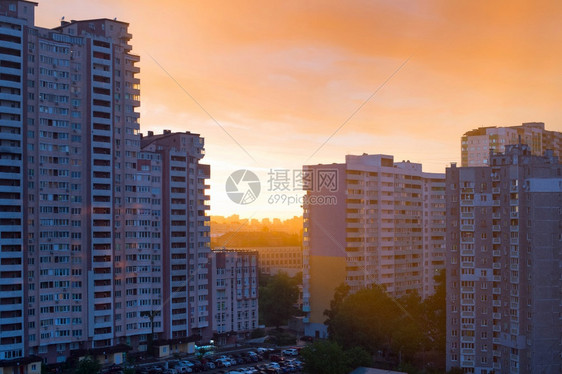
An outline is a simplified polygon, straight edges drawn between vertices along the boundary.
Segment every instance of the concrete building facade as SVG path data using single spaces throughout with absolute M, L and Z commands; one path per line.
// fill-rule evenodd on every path
M 421 164 L 406 162 L 394 162 L 393 156 L 381 155 L 364 155 L 360 156 L 346 156 L 346 164 L 340 164 L 305 166 L 303 170 L 307 192 L 304 203 L 303 280 L 303 310 L 308 314 L 305 318 L 305 334 L 326 337 L 324 310 L 328 309 L 336 287 L 342 283 L 349 285 L 352 292 L 373 285 L 383 286 L 390 295 L 398 297 L 416 291 L 423 297 L 434 293 L 434 275 L 445 266 L 444 259 L 445 230 L 444 174 L 423 173 Z
M 215 296 L 211 302 L 211 314 L 210 323 L 212 334 L 212 339 L 219 345 L 236 343 L 248 338 L 251 331 L 258 327 L 258 253 L 255 251 L 222 249 L 224 250 L 213 250 L 209 255 L 209 284 Z
M 167 292 L 166 302 L 162 303 L 163 324 L 163 338 L 174 339 L 207 335 L 204 331 L 210 327 L 209 299 L 211 295 L 208 285 L 208 256 L 210 251 L 209 218 L 205 212 L 209 209 L 206 180 L 210 177 L 210 167 L 199 162 L 204 156 L 204 140 L 197 134 L 187 133 L 174 133 L 166 129 L 163 134 L 155 135 L 152 131 L 141 137 L 142 150 L 147 154 L 151 154 L 161 161 L 160 175 L 162 180 L 162 187 L 160 191 L 153 191 L 153 196 L 161 198 L 162 214 L 158 217 L 161 221 L 162 251 L 165 255 L 162 269 L 163 287 Z M 139 159 L 142 168 L 145 163 Z
M 460 367 L 467 373 L 554 373 L 561 371 L 562 337 L 562 323 L 560 317 L 562 270 L 562 167 L 550 151 L 546 157 L 535 156 L 527 145 L 505 146 L 505 154 L 490 154 L 490 165 L 486 167 L 451 167 L 447 170 L 447 368 Z
M 505 151 L 507 145 L 511 145 L 521 143 L 528 145 L 532 154 L 542 156 L 546 150 L 551 150 L 555 156 L 560 158 L 562 155 L 562 133 L 554 131 L 545 130 L 545 124 L 541 122 L 524 123 L 520 126 L 498 127 L 482 127 L 466 132 L 461 139 L 461 166 L 465 167 L 470 166 L 485 166 L 489 165 L 489 157 L 490 151 L 501 153 Z
M 290 276 L 294 276 L 301 272 L 302 272 L 302 255 L 303 257 L 302 247 L 295 246 L 293 247 L 255 247 L 233 248 L 234 249 L 249 250 L 259 252 L 258 261 L 260 270 L 263 274 L 274 275 L 280 272 L 284 272 Z
M 108 19 L 62 22 L 59 28 L 47 29 L 34 25 L 35 3 L 21 0 L 0 1 L 0 247 L 0 367 L 12 359 L 24 363 L 36 354 L 49 363 L 63 362 L 72 352 L 121 355 L 124 346 L 137 350 L 147 350 L 150 334 L 156 339 L 200 339 L 209 325 L 207 264 L 209 251 L 208 200 L 209 167 L 199 163 L 204 154 L 204 141 L 199 135 L 187 133 L 154 135 L 141 139 L 137 108 L 140 104 L 138 56 L 132 53 L 127 23 Z

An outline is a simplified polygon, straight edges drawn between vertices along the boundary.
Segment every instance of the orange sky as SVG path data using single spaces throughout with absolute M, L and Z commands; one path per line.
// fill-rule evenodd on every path
M 134 52 L 141 56 L 141 131 L 166 129 L 197 132 L 206 138 L 206 162 L 212 165 L 211 196 L 212 214 L 264 217 L 301 215 L 300 207 L 268 203 L 267 171 L 271 169 L 298 169 L 303 164 L 342 162 L 346 154 L 378 153 L 391 154 L 399 161 L 405 159 L 423 163 L 425 171 L 443 172 L 448 164 L 460 158 L 460 135 L 477 126 L 512 125 L 533 121 L 544 121 L 547 129 L 562 131 L 562 27 L 562 2 L 558 1 L 345 1 L 299 1 L 89 0 L 38 0 L 37 25 L 55 27 L 63 15 L 66 20 L 107 17 L 129 22 Z M 256 202 L 243 207 L 233 203 L 226 196 L 224 186 L 229 173 L 242 168 L 254 169 L 262 181 L 262 194 Z M 312 153 L 408 58 L 408 63 L 311 159 Z M 253 158 L 248 155 L 154 62 L 153 58 L 227 130 Z

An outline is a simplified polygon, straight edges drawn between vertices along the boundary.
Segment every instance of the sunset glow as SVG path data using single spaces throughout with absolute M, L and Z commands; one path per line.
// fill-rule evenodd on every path
M 444 172 L 446 165 L 460 160 L 460 136 L 466 131 L 479 126 L 509 126 L 534 121 L 545 122 L 548 130 L 562 131 L 560 100 L 562 96 L 562 32 L 559 25 L 562 3 L 558 2 L 388 1 L 227 2 L 213 1 L 40 0 L 36 23 L 48 27 L 55 27 L 61 19 L 113 18 L 130 23 L 135 53 L 141 56 L 141 131 L 189 131 L 201 134 L 206 142 L 205 162 L 211 165 L 211 214 L 263 217 L 287 217 L 302 214 L 299 204 L 270 204 L 267 178 L 270 170 L 296 170 L 307 164 L 343 162 L 346 154 L 378 153 L 394 155 L 395 159 L 423 163 L 424 171 Z M 262 193 L 255 203 L 242 206 L 231 201 L 225 191 L 225 183 L 231 172 L 246 168 L 255 171 L 262 183 Z M 365 102 L 395 71 L 396 73 L 370 100 Z M 348 122 L 323 146 L 328 139 L 349 118 Z

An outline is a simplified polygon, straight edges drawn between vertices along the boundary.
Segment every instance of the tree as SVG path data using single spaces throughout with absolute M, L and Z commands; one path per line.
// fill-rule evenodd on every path
M 321 340 L 305 347 L 301 351 L 301 356 L 304 362 L 304 372 L 311 374 L 341 374 L 346 374 L 358 367 L 363 366 L 368 367 L 372 365 L 372 359 L 368 352 L 360 347 L 354 347 L 348 350 L 343 350 L 341 346 L 335 342 L 331 341 L 323 341 Z
M 327 313 L 333 317 L 328 321 L 331 339 L 341 344 L 344 349 L 359 346 L 372 353 L 382 349 L 387 349 L 391 346 L 393 332 L 397 329 L 398 318 L 402 315 L 401 310 L 383 290 L 377 287 L 360 290 L 344 298 L 336 309 Z
M 372 357 L 367 351 L 360 347 L 353 347 L 345 352 L 346 364 L 350 371 L 362 366 L 367 367 L 371 367 L 373 363 Z
M 342 283 L 335 289 L 334 298 L 330 302 L 330 309 L 325 310 L 323 313 L 328 319 L 323 323 L 327 325 L 328 336 L 332 336 L 334 333 L 333 329 L 332 322 L 338 313 L 341 306 L 346 296 L 349 294 L 350 288 L 346 283 Z
M 305 372 L 311 374 L 345 374 L 349 372 L 343 350 L 336 342 L 330 341 L 317 341 L 305 347 L 301 351 L 301 355 L 303 359 Z
M 79 361 L 75 371 L 75 374 L 97 374 L 100 372 L 101 368 L 101 364 L 96 360 L 89 356 L 86 357 Z
M 298 309 L 295 306 L 298 300 L 299 290 L 295 279 L 290 277 L 285 273 L 279 273 L 270 278 L 266 286 L 260 287 L 259 302 L 259 309 L 262 320 L 267 326 L 275 326 L 278 330 L 281 325 L 286 324 L 289 318 L 298 313 Z
M 424 310 L 430 331 L 431 339 L 431 343 L 430 347 L 438 352 L 442 353 L 442 357 L 445 358 L 446 344 L 446 272 L 444 268 L 434 278 L 437 284 L 437 287 L 435 293 L 424 300 L 423 304 Z

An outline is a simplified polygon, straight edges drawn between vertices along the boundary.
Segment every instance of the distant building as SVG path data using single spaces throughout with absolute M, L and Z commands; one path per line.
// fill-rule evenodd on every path
M 344 282 L 354 291 L 373 285 L 381 285 L 391 296 L 401 296 L 411 292 L 417 292 L 423 297 L 431 295 L 435 289 L 434 277 L 445 265 L 445 193 L 444 174 L 423 173 L 421 164 L 406 162 L 394 162 L 393 156 L 381 155 L 364 155 L 360 156 L 346 156 L 346 164 L 304 166 L 307 193 L 304 204 L 303 305 L 307 335 L 325 337 L 326 333 L 324 310 L 328 309 L 336 287 Z
M 299 273 L 302 273 L 302 260 L 303 254 L 302 247 L 292 246 L 294 247 L 254 247 L 234 248 L 239 249 L 256 251 L 259 255 L 258 259 L 260 271 L 265 274 L 274 275 L 280 272 L 286 273 L 292 277 Z
M 467 373 L 559 373 L 562 369 L 562 321 L 561 317 L 562 293 L 562 166 L 550 151 L 546 157 L 534 156 L 527 145 L 506 145 L 504 153 L 490 155 L 490 165 L 486 167 L 449 167 L 446 174 L 447 199 L 447 368 L 460 367 Z
M 466 132 L 461 139 L 461 166 L 465 167 L 470 166 L 484 166 L 489 165 L 489 158 L 490 150 L 500 153 L 505 151 L 507 145 L 517 144 L 520 142 L 528 145 L 532 154 L 540 156 L 547 150 L 551 150 L 556 157 L 562 157 L 562 133 L 554 131 L 545 130 L 545 124 L 541 122 L 532 122 L 530 123 L 524 123 L 520 126 L 500 127 L 482 127 Z
M 211 302 L 211 321 L 212 339 L 219 345 L 235 343 L 247 339 L 251 331 L 258 327 L 258 253 L 254 251 L 236 250 L 212 250 L 209 255 L 209 286 L 215 296 Z

